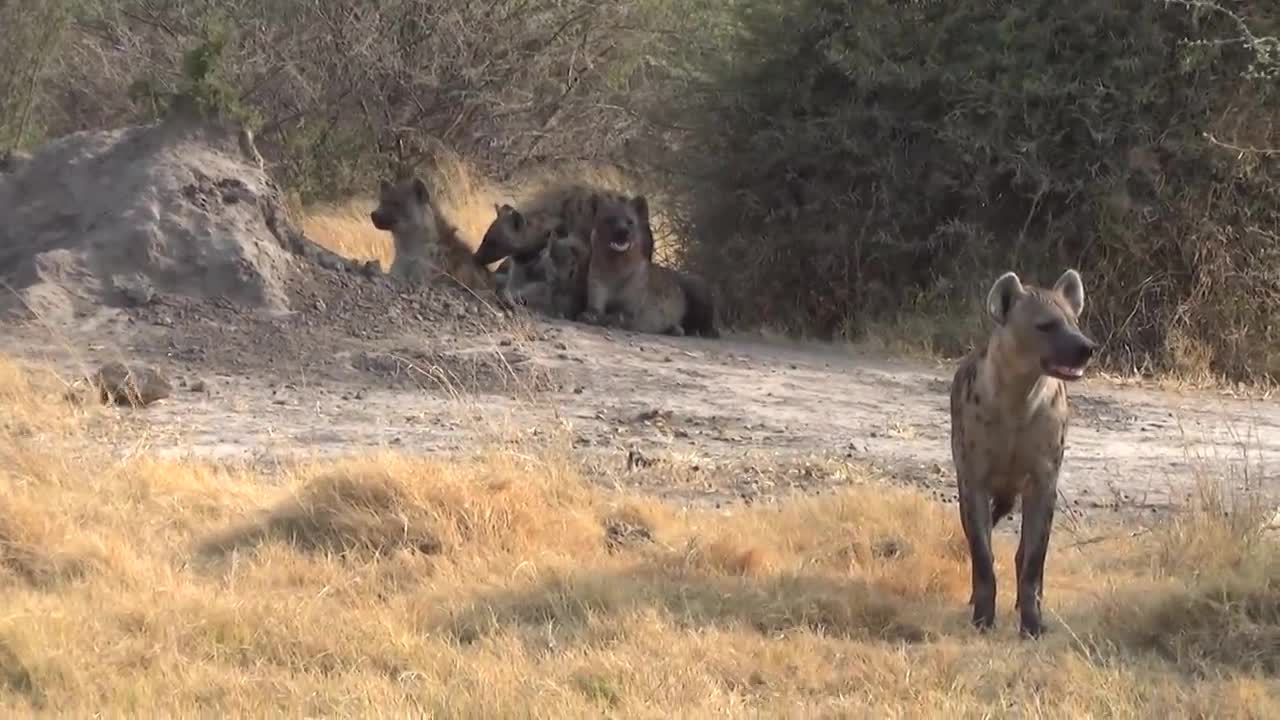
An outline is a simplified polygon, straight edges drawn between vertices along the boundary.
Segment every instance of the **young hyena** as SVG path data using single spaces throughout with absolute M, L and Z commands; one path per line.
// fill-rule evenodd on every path
M 456 228 L 444 218 L 433 201 L 426 183 L 420 177 L 410 177 L 393 184 L 384 180 L 380 184 L 379 206 L 369 214 L 375 228 L 391 233 L 395 244 L 395 254 L 389 274 L 417 283 L 429 281 L 436 273 L 442 271 L 474 291 L 493 290 L 492 274 L 474 259 L 470 250 L 459 236 Z
M 1081 275 L 1069 268 L 1049 290 L 1022 284 L 1012 271 L 1002 275 L 988 293 L 987 310 L 997 324 L 986 346 L 971 353 L 956 370 L 951 391 L 951 445 L 957 475 L 961 521 L 971 555 L 973 624 L 984 630 L 994 625 L 996 588 L 991 541 L 992 527 L 1022 498 L 1022 531 L 1015 558 L 1020 632 L 1034 638 L 1043 632 L 1040 608 L 1044 567 L 1050 536 L 1069 413 L 1065 383 L 1080 379 L 1097 346 L 1078 328 L 1078 318 L 1085 302 Z
M 630 199 L 626 195 L 581 184 L 554 185 L 532 197 L 518 209 L 510 205 L 495 205 L 495 217 L 474 254 L 478 262 L 488 265 L 519 253 L 526 253 L 545 246 L 553 237 L 568 235 L 577 238 L 589 237 L 600 209 L 612 202 L 624 202 Z M 643 229 L 643 247 L 646 258 L 652 259 L 654 242 L 651 229 L 647 224 Z
M 499 288 L 507 288 L 509 297 L 516 301 L 528 289 L 538 300 L 529 305 L 543 310 L 555 317 L 576 319 L 586 306 L 586 280 L 591 250 L 589 239 L 602 209 L 630 202 L 632 198 L 627 195 L 580 183 L 571 183 L 550 186 L 531 197 L 518 208 L 507 204 L 494 206 L 495 216 L 474 255 L 476 262 L 486 265 L 501 261 L 496 273 Z M 641 241 L 638 247 L 646 259 L 652 259 L 655 242 L 647 218 L 639 229 Z M 542 275 L 541 266 L 549 267 L 549 282 L 544 287 L 536 278 L 531 286 L 528 280 Z M 544 290 L 549 290 L 550 307 L 542 307 L 540 301 L 545 295 Z

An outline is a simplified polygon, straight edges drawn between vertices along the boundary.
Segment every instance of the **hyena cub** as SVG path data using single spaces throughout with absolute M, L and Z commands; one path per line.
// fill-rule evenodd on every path
M 455 227 L 444 218 L 434 203 L 427 185 L 421 178 L 415 176 L 400 180 L 395 185 L 384 180 L 380 184 L 380 203 L 369 215 L 374 228 L 391 233 L 395 244 L 395 254 L 390 271 L 391 275 L 416 283 L 427 282 L 438 272 L 444 272 L 474 291 L 493 289 L 492 276 L 482 264 L 476 262 L 469 249 L 459 236 Z
M 543 222 L 557 219 L 550 216 L 538 216 L 538 227 L 511 205 L 495 205 L 496 216 L 475 254 L 476 263 L 486 264 L 503 260 L 495 275 L 500 303 L 509 308 L 519 305 L 556 317 L 572 317 L 577 311 L 573 306 L 576 266 L 572 247 L 579 244 L 572 239 L 564 223 Z
M 548 240 L 558 237 L 588 238 L 593 227 L 599 208 L 606 202 L 627 201 L 625 195 L 584 185 L 571 184 L 552 187 L 531 198 L 519 210 L 509 205 L 495 205 L 495 217 L 475 254 L 477 260 L 486 265 L 502 260 L 520 252 L 547 246 Z M 644 232 L 646 257 L 651 259 L 653 251 L 652 230 L 646 225 Z
M 588 240 L 600 208 L 610 203 L 627 201 L 626 195 L 582 184 L 555 185 L 532 197 L 519 209 L 506 205 L 495 205 L 495 217 L 475 254 L 477 262 L 486 265 L 503 260 L 496 273 L 498 284 L 511 302 L 525 305 L 556 317 L 575 319 L 586 306 L 586 277 L 591 249 Z M 651 259 L 654 245 L 650 226 L 645 222 L 642 235 L 645 258 Z
M 950 399 L 952 452 L 957 474 L 961 520 L 971 556 L 973 624 L 984 631 L 994 625 L 996 588 L 991 540 L 993 525 L 1012 510 L 1016 500 L 1022 500 L 1022 529 L 1015 558 L 1020 632 L 1032 638 L 1042 634 L 1041 605 L 1044 566 L 1050 537 L 1069 414 L 1066 384 L 1082 377 L 1097 345 L 1080 331 L 1077 320 L 1084 306 L 1084 290 L 1080 274 L 1069 268 L 1049 290 L 1022 284 L 1013 271 L 1000 276 L 988 293 L 987 310 L 997 324 L 985 348 L 975 349 L 955 372 Z
M 625 201 L 611 200 L 601 203 L 590 237 L 590 257 L 586 277 L 587 309 L 582 316 L 582 321 L 604 325 L 617 325 L 632 331 L 657 334 L 720 336 L 715 324 L 715 310 L 710 289 L 699 279 L 653 263 L 646 255 L 646 231 L 649 226 L 647 201 L 642 195 Z

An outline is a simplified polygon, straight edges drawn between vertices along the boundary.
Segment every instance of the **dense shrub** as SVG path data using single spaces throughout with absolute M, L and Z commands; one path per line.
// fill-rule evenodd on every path
M 500 179 L 557 161 L 608 162 L 647 172 L 661 209 L 687 243 L 677 256 L 717 284 L 731 323 L 848 336 L 906 320 L 944 350 L 960 350 L 976 337 L 977 302 L 994 276 L 1010 267 L 1031 280 L 1050 282 L 1068 264 L 1084 272 L 1088 294 L 1086 322 L 1113 367 L 1205 372 L 1236 378 L 1280 377 L 1280 192 L 1276 176 L 1280 5 L 1244 0 L 923 1 L 863 0 L 496 0 L 483 4 L 428 0 L 228 0 L 14 0 L 0 4 L 0 152 L 80 129 L 111 127 L 153 118 L 181 98 L 250 117 L 274 175 L 308 201 L 367 190 L 391 162 L 429 160 L 444 147 Z
M 500 175 L 537 163 L 607 159 L 636 130 L 637 115 L 613 100 L 643 85 L 644 49 L 659 5 L 611 0 L 497 0 L 481 3 L 422 0 L 279 0 L 267 3 L 256 0 L 17 0 L 0 7 L 0 151 L 82 129 L 111 127 L 152 119 L 180 96 L 204 105 L 234 105 L 256 120 L 258 144 L 280 179 L 307 199 L 327 198 L 366 188 L 388 162 L 429 162 L 434 152 L 443 146 Z
M 1234 377 L 1280 374 L 1280 186 L 1274 154 L 1236 151 L 1218 143 L 1264 148 L 1280 147 L 1274 42 L 1256 37 L 1276 33 L 1280 10 L 1272 3 L 1226 2 L 1252 28 L 1221 9 L 1149 0 L 891 2 L 887 0 L 743 0 L 732 51 L 721 54 L 702 76 L 687 77 L 675 118 L 689 130 L 663 159 L 687 195 L 688 261 L 718 282 L 733 321 L 743 324 L 770 323 L 823 334 L 855 333 L 914 312 L 977 318 L 975 301 L 1005 268 L 1048 284 L 1068 265 L 1082 269 L 1088 290 L 1087 326 L 1106 346 L 1109 363 L 1144 369 L 1207 370 Z M 937 337 L 958 349 L 972 339 L 972 326 L 940 322 Z

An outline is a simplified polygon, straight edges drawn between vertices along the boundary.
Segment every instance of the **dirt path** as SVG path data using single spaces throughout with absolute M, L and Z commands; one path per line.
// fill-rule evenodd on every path
M 950 367 L 882 357 L 840 346 L 792 343 L 740 337 L 717 341 L 611 333 L 571 323 L 538 323 L 479 336 L 433 329 L 369 339 L 348 328 L 336 331 L 302 317 L 268 320 L 207 313 L 178 323 L 172 309 L 100 316 L 54 335 L 39 328 L 6 328 L 3 351 L 60 365 L 69 372 L 121 356 L 164 365 L 180 385 L 173 398 L 141 412 L 152 429 L 150 440 L 159 451 L 267 463 L 294 457 L 388 447 L 414 452 L 463 447 L 494 434 L 547 435 L 561 417 L 584 455 L 615 463 L 629 451 L 675 461 L 702 474 L 692 489 L 652 488 L 692 496 L 749 498 L 785 488 L 818 489 L 845 481 L 841 466 L 880 466 L 899 481 L 929 488 L 944 500 L 953 494 L 948 439 L 947 397 Z M 1269 469 L 1280 450 L 1280 409 L 1272 401 L 1248 401 L 1204 393 L 1177 394 L 1088 379 L 1072 389 L 1076 416 L 1062 482 L 1064 499 L 1081 509 L 1123 506 L 1158 509 L 1194 491 L 1197 457 L 1280 496 L 1280 478 Z

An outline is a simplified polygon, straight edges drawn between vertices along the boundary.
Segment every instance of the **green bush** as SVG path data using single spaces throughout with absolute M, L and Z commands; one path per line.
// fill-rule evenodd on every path
M 75 3 L 68 0 L 13 0 L 0 3 L 0 154 L 23 147 L 42 137 L 46 132 L 41 116 L 40 100 L 50 80 L 50 67 L 53 63 L 57 49 L 62 43 Z
M 824 335 L 854 334 L 916 314 L 971 320 L 938 324 L 931 340 L 958 351 L 974 339 L 980 298 L 996 275 L 1010 268 L 1032 281 L 1051 283 L 1066 265 L 1080 268 L 1086 280 L 1086 329 L 1106 345 L 1105 362 L 1125 368 L 1211 372 L 1233 378 L 1280 376 L 1280 194 L 1274 153 L 1233 151 L 1219 143 L 1265 148 L 1280 147 L 1273 36 L 1280 21 L 1280 7 L 1268 3 L 1225 3 L 1253 29 L 1247 37 L 1237 17 L 1215 8 L 1148 0 L 892 2 L 888 0 L 743 0 L 731 51 L 708 59 L 702 75 L 686 74 L 677 115 L 688 130 L 662 159 L 691 203 L 683 215 L 688 263 L 716 282 L 724 297 L 729 320 L 745 326 L 766 323 Z

